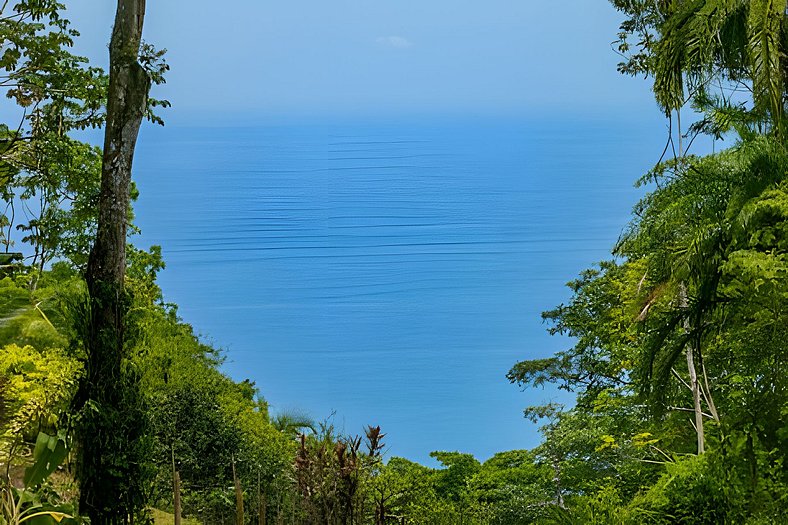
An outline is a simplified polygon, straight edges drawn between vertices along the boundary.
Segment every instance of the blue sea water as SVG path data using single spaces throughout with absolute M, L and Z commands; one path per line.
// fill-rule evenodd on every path
M 347 433 L 360 433 L 364 424 L 382 425 L 389 454 L 426 462 L 432 450 L 460 450 L 484 459 L 498 451 L 536 446 L 540 438 L 535 426 L 522 419 L 522 407 L 547 401 L 572 399 L 554 390 L 521 391 L 504 377 L 517 360 L 547 356 L 572 342 L 547 335 L 539 313 L 569 298 L 565 283 L 596 261 L 605 259 L 630 217 L 631 207 L 644 192 L 632 185 L 658 158 L 666 139 L 659 121 L 634 117 L 621 119 L 442 119 L 276 122 L 234 127 L 147 126 L 142 133 L 135 162 L 135 177 L 142 195 L 135 207 L 143 245 L 161 244 L 167 265 L 160 278 L 167 299 L 178 303 L 181 316 L 207 340 L 226 350 L 225 371 L 237 379 L 254 379 L 273 410 L 299 408 L 319 420 L 335 412 L 334 423 Z

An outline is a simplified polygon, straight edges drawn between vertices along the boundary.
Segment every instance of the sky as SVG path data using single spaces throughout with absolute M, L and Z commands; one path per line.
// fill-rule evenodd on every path
M 329 2 L 314 0 L 229 0 L 222 2 L 203 0 L 148 1 L 144 35 L 148 42 L 166 50 L 170 67 L 166 86 L 156 88 L 153 95 L 171 100 L 174 109 L 167 113 L 168 122 L 218 121 L 237 122 L 253 117 L 380 116 L 406 114 L 513 115 L 519 114 L 656 112 L 646 83 L 616 74 L 617 55 L 611 49 L 621 17 L 605 0 L 564 0 L 557 2 L 526 0 L 334 0 Z M 115 3 L 107 0 L 67 0 L 70 18 L 82 35 L 75 48 L 96 64 L 105 65 Z

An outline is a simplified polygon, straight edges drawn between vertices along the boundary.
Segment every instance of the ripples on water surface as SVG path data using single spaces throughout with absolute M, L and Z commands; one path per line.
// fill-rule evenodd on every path
M 324 124 L 211 129 L 178 127 L 144 130 L 136 162 L 136 177 L 143 196 L 136 207 L 145 244 L 162 244 L 168 268 L 160 279 L 168 299 L 179 303 L 182 316 L 209 339 L 228 350 L 227 371 L 236 378 L 254 378 L 274 408 L 301 407 L 320 419 L 336 408 L 338 425 L 357 433 L 366 422 L 383 425 L 392 453 L 422 460 L 433 449 L 465 450 L 486 458 L 497 450 L 534 446 L 538 436 L 522 420 L 522 407 L 555 395 L 549 392 L 522 394 L 503 375 L 517 359 L 547 355 L 567 343 L 546 337 L 538 314 L 567 298 L 563 284 L 592 262 L 605 258 L 625 223 L 638 194 L 631 184 L 655 159 L 661 137 L 646 127 L 608 126 L 598 123 L 456 123 L 447 124 Z

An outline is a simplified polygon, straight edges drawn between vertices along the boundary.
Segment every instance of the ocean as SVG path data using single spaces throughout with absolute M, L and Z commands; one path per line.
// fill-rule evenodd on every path
M 631 115 L 620 119 L 570 117 L 547 119 L 390 119 L 265 121 L 252 125 L 143 127 L 133 173 L 142 196 L 134 207 L 142 234 L 135 244 L 161 244 L 167 267 L 159 278 L 167 300 L 179 304 L 179 313 L 205 340 L 226 351 L 225 371 L 235 379 L 253 379 L 274 412 L 295 408 L 319 420 L 329 418 L 346 434 L 362 433 L 364 425 L 382 425 L 389 454 L 428 463 L 430 450 L 471 452 L 483 461 L 498 451 L 533 447 L 541 440 L 536 427 L 523 419 L 522 408 L 548 401 L 571 402 L 571 396 L 553 389 L 522 392 L 504 377 L 516 360 L 545 357 L 572 344 L 567 338 L 549 336 L 539 314 L 569 299 L 566 283 L 595 262 L 606 258 L 630 218 L 631 208 L 645 192 L 632 184 L 659 159 L 667 133 L 658 120 Z

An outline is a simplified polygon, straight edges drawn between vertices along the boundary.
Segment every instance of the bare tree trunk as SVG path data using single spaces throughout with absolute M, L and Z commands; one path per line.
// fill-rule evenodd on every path
M 688 344 L 686 348 L 686 355 L 690 378 L 690 385 L 692 390 L 694 409 L 695 426 L 697 437 L 697 450 L 698 454 L 703 454 L 705 450 L 705 441 L 703 415 L 701 404 L 701 400 L 700 389 L 696 369 L 694 363 L 694 352 L 693 345 Z
M 97 234 L 96 239 L 89 256 L 86 278 L 90 299 L 90 306 L 86 342 L 88 357 L 85 372 L 76 401 L 80 407 L 88 403 L 96 409 L 83 424 L 79 450 L 80 512 L 90 517 L 92 525 L 122 522 L 139 509 L 141 494 L 128 494 L 120 477 L 135 477 L 112 471 L 112 456 L 135 450 L 133 446 L 121 447 L 136 439 L 133 434 L 123 435 L 125 428 L 117 428 L 116 420 L 127 415 L 126 405 L 128 398 L 121 385 L 123 374 L 121 366 L 124 349 L 124 320 L 127 308 L 124 287 L 126 263 L 126 236 L 130 197 L 131 167 L 139 129 L 147 107 L 150 78 L 138 61 L 146 0 L 118 0 L 110 47 L 110 67 Z M 113 442 L 102 437 L 121 433 Z M 137 461 L 128 461 L 128 465 L 136 465 Z
M 703 398 L 706 400 L 710 413 L 715 421 L 718 423 L 720 422 L 720 417 L 713 399 L 710 388 L 708 378 L 705 367 L 705 364 L 702 360 L 701 366 L 704 382 L 701 386 L 701 393 L 703 394 Z M 705 389 L 702 387 L 705 386 Z
M 703 416 L 701 401 L 701 390 L 694 361 L 694 347 L 691 341 L 688 341 L 685 348 L 685 352 L 690 380 L 690 386 L 693 398 L 694 424 L 697 437 L 697 454 L 703 454 L 705 450 L 705 440 Z M 681 282 L 680 289 L 680 304 L 682 308 L 688 308 L 688 301 L 686 285 Z M 684 329 L 688 334 L 691 329 L 691 324 L 688 318 L 684 321 Z

